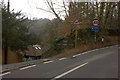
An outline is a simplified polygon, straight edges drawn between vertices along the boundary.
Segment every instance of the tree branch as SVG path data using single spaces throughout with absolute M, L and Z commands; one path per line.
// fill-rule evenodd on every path
M 47 12 L 52 13 L 54 12 L 46 10 L 45 9 L 36 7 L 38 9 L 40 9 Z

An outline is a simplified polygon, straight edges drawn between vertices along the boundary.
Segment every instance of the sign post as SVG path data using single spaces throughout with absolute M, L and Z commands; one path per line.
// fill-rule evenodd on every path
M 91 31 L 94 31 L 95 33 L 94 40 L 96 44 L 96 31 L 100 30 L 99 29 L 98 24 L 99 26 L 99 20 L 98 19 L 94 19 L 92 23 L 93 27 L 92 25 Z
M 77 48 L 77 26 L 81 24 L 79 22 L 77 18 L 74 22 L 74 25 L 76 25 L 75 32 L 75 48 Z
M 95 30 L 95 35 L 94 40 L 96 44 L 96 32 Z

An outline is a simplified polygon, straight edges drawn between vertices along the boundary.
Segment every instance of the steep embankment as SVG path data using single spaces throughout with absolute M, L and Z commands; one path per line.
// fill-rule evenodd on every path
M 58 53 L 58 54 L 51 57 L 51 58 L 55 59 L 53 58 L 58 58 L 68 56 L 75 54 L 80 53 L 94 49 L 99 48 L 100 48 L 112 45 L 118 44 L 118 36 L 106 36 L 105 41 L 102 45 L 101 41 L 97 41 L 96 45 L 94 42 L 93 42 L 86 44 L 82 44 L 76 48 L 69 49 L 65 49 L 60 53 Z

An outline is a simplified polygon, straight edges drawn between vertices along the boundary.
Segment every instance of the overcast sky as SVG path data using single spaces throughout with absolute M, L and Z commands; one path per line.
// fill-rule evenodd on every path
M 22 10 L 22 14 L 23 12 L 25 16 L 26 15 L 29 19 L 32 18 L 30 19 L 34 18 L 34 17 L 39 19 L 40 18 L 47 18 L 51 19 L 55 18 L 54 14 L 41 10 L 42 9 L 38 9 L 35 7 L 46 9 L 44 10 L 49 10 L 49 7 L 48 9 L 46 2 L 45 4 L 45 0 L 10 0 L 10 10 L 13 10 L 13 8 L 15 12 Z M 56 3 L 60 5 L 61 5 L 63 0 L 51 0 L 56 4 Z M 62 7 L 56 5 L 53 7 L 57 8 L 61 8 Z M 7 5 L 7 1 L 9 0 L 4 0 L 4 1 Z M 77 0 L 80 1 L 86 1 L 84 0 Z M 67 1 L 72 1 L 70 0 L 64 0 Z M 63 16 L 65 13 L 62 13 Z M 106 0 L 101 0 L 104 1 Z M 110 1 L 112 1 L 110 0 L 108 0 Z M 112 0 L 113 2 L 114 0 Z M 118 1 L 116 0 L 114 1 Z M 62 18 L 63 20 L 63 17 Z
M 35 17 L 39 19 L 40 18 L 47 18 L 52 19 L 56 17 L 51 13 L 38 9 L 35 8 L 38 7 L 48 10 L 49 10 L 47 6 L 46 5 L 45 0 L 10 0 L 10 10 L 13 10 L 13 8 L 15 12 L 22 10 L 22 14 L 23 13 L 27 16 L 29 17 L 27 18 L 34 18 Z M 9 0 L 4 0 L 7 5 L 7 1 Z

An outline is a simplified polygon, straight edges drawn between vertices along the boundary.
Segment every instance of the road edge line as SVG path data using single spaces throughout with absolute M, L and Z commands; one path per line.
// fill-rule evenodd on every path
M 21 68 L 19 69 L 22 70 L 23 70 L 33 67 L 37 66 L 35 65 L 30 65 L 32 66 L 28 66 Z
M 0 74 L 0 76 L 2 76 L 12 73 L 10 72 L 5 72 L 7 73 Z

